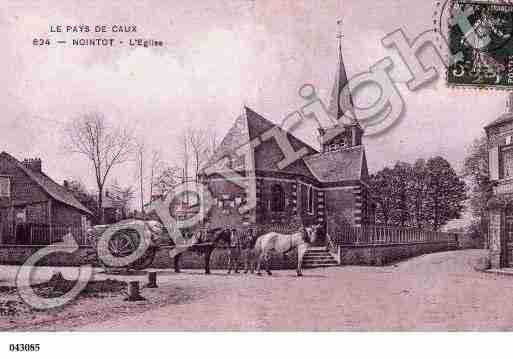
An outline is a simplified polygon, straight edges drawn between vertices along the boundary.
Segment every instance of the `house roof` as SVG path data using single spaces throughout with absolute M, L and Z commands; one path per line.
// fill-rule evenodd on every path
M 6 157 L 8 159 L 13 162 L 35 182 L 51 197 L 55 200 L 62 203 L 75 208 L 90 215 L 94 215 L 90 211 L 77 200 L 71 192 L 54 181 L 43 172 L 37 172 L 32 170 L 25 166 L 15 158 L 6 152 L 0 152 L 0 156 Z
M 484 127 L 485 129 L 486 130 L 491 127 L 502 124 L 508 122 L 513 121 L 513 92 L 510 92 L 506 101 L 506 108 L 504 113 L 495 120 L 490 123 Z
M 320 182 L 335 182 L 343 180 L 348 180 L 361 179 L 364 174 L 365 176 L 365 153 L 364 148 L 361 144 L 360 146 L 351 147 L 329 152 L 307 156 L 303 158 L 308 168 Z
M 487 125 L 486 124 L 485 129 L 508 122 L 513 121 L 513 113 L 509 112 L 510 113 L 505 113 L 498 117 L 498 118 Z

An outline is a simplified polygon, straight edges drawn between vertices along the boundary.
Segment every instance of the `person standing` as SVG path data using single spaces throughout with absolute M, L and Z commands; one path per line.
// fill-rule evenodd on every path
M 233 268 L 235 273 L 239 273 L 239 265 L 241 253 L 241 246 L 240 239 L 238 235 L 236 230 L 232 228 L 231 231 L 229 249 L 228 272 L 229 275 Z
M 245 238 L 245 239 L 242 251 L 242 255 L 245 267 L 244 273 L 247 274 L 250 270 L 252 275 L 255 270 L 256 266 L 257 254 L 255 249 L 255 245 L 258 237 L 257 238 L 256 231 L 252 228 L 250 228 Z

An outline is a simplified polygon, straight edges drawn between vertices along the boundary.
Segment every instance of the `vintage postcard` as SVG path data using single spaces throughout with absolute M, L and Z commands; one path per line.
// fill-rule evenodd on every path
M 0 327 L 5 353 L 45 352 L 44 340 L 9 340 L 11 332 L 340 332 L 513 331 L 513 308 L 507 299 L 513 284 L 513 56 L 513 4 L 491 1 L 254 0 L 171 1 L 155 0 L 98 1 L 4 0 L 0 5 L 1 56 L 0 183 Z

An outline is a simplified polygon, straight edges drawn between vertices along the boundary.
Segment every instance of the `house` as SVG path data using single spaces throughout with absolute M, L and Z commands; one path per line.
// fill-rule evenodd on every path
M 513 267 L 513 140 L 513 93 L 510 93 L 506 103 L 506 109 L 504 113 L 485 127 L 488 144 L 489 164 L 489 169 L 490 179 L 493 185 L 493 193 L 487 204 L 489 218 L 488 221 L 488 244 L 491 264 L 493 268 L 509 267 Z
M 490 180 L 493 186 L 493 193 L 487 204 L 489 217 L 488 222 L 488 244 L 492 268 L 513 267 L 513 140 L 513 93 L 510 94 L 506 102 L 506 109 L 504 113 L 485 127 L 488 142 L 489 168 Z
M 33 244 L 46 244 L 60 241 L 63 236 L 71 230 L 76 239 L 80 241 L 85 241 L 84 233 L 93 214 L 77 200 L 69 190 L 54 181 L 42 171 L 42 160 L 38 158 L 25 159 L 22 163 L 6 152 L 0 152 L 0 244 L 28 245 Z
M 357 227 L 374 222 L 374 208 L 369 189 L 369 177 L 365 149 L 362 142 L 363 130 L 356 119 L 343 127 L 343 132 L 333 128 L 319 128 L 320 151 L 315 149 L 284 129 L 280 129 L 294 150 L 305 149 L 306 155 L 281 169 L 278 163 L 285 157 L 276 139 L 262 136 L 278 126 L 253 110 L 245 106 L 242 113 L 228 132 L 204 168 L 203 182 L 207 185 L 213 197 L 214 204 L 208 215 L 208 223 L 213 226 L 229 226 L 241 229 L 248 226 L 262 226 L 271 225 L 285 228 L 294 221 L 301 222 L 306 225 L 321 224 L 324 228 L 324 233 L 333 233 L 349 226 Z M 344 117 L 344 109 L 339 105 L 347 77 L 339 45 L 339 63 L 330 106 L 337 119 Z M 249 195 L 256 199 L 256 208 L 239 215 L 236 209 L 248 200 Z M 248 154 L 242 155 L 237 150 L 244 146 L 249 147 Z M 237 183 L 234 177 L 242 177 L 246 188 Z M 247 146 L 254 141 L 258 141 L 258 146 Z

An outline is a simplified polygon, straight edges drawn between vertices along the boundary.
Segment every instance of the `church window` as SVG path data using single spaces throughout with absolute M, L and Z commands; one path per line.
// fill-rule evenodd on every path
M 285 203 L 285 196 L 284 191 L 281 185 L 277 184 L 276 184 L 272 186 L 271 191 L 271 211 L 276 212 L 280 212 L 284 211 Z
M 312 186 L 310 186 L 308 187 L 307 196 L 307 203 L 308 207 L 307 208 L 309 213 L 313 213 L 314 211 L 314 191 Z
M 513 147 L 507 147 L 501 151 L 501 178 L 509 178 L 513 177 Z

